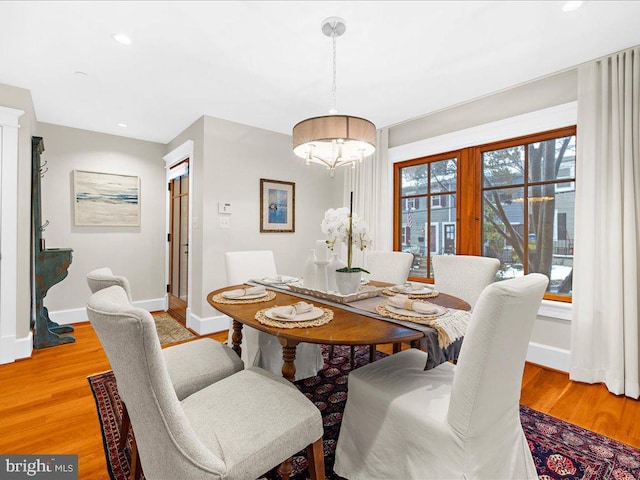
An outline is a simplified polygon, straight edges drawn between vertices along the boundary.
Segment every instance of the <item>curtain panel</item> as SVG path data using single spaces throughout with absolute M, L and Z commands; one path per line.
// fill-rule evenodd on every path
M 639 361 L 639 292 L 640 279 L 638 265 L 640 258 L 640 46 L 579 66 L 578 93 L 578 163 L 576 167 L 576 190 L 573 311 L 570 379 L 590 383 L 604 382 L 611 393 L 637 398 L 640 394 Z
M 347 168 L 345 175 L 343 198 L 343 206 L 349 206 L 350 191 L 354 191 L 354 212 L 368 224 L 372 242 L 371 250 L 391 250 L 392 226 L 389 190 L 390 186 L 388 152 L 388 128 L 377 130 L 377 139 L 376 152 L 369 158 L 357 165 L 355 169 Z M 357 255 L 354 259 L 357 265 L 364 264 L 361 256 Z

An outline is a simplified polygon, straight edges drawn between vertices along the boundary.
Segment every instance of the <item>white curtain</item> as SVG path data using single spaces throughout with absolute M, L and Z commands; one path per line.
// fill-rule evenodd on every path
M 604 382 L 611 393 L 637 398 L 640 394 L 639 363 L 639 318 L 640 204 L 640 46 L 579 67 L 578 110 L 578 142 L 577 146 L 575 244 L 571 365 L 570 379 L 591 383 Z
M 391 250 L 392 226 L 390 202 L 391 198 L 389 191 L 388 134 L 388 128 L 377 130 L 376 151 L 371 157 L 367 158 L 354 169 L 348 167 L 345 176 L 343 197 L 344 207 L 349 205 L 350 192 L 354 191 L 354 213 L 365 220 L 368 226 L 372 240 L 371 250 Z M 357 266 L 364 265 L 361 255 L 354 252 L 354 261 Z

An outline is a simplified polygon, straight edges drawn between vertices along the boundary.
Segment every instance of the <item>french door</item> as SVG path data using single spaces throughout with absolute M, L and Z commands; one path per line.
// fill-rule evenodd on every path
M 186 322 L 186 312 L 188 297 L 188 264 L 189 252 L 188 248 L 189 242 L 188 234 L 189 220 L 189 161 L 188 159 L 171 168 L 182 173 L 169 181 L 170 203 L 169 207 L 170 215 L 170 232 L 168 236 L 169 248 L 169 283 L 167 287 L 169 306 L 169 313 L 183 322 Z

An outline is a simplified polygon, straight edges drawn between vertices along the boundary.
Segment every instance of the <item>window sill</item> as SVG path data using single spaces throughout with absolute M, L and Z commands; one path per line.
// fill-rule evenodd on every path
M 572 304 L 567 302 L 563 302 L 546 300 L 542 300 L 542 304 L 538 311 L 538 316 L 545 317 L 567 321 L 571 321 L 572 317 Z

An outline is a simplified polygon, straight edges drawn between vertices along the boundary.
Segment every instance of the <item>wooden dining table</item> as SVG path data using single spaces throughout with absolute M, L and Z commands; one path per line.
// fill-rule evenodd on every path
M 423 332 L 397 324 L 339 308 L 334 305 L 328 306 L 334 313 L 334 318 L 326 325 L 303 328 L 280 328 L 264 325 L 255 319 L 256 312 L 263 309 L 292 304 L 300 301 L 300 297 L 277 291 L 274 299 L 266 302 L 235 304 L 220 303 L 213 301 L 213 297 L 225 291 L 249 287 L 245 285 L 236 285 L 218 289 L 208 294 L 207 300 L 212 307 L 233 319 L 232 348 L 240 357 L 242 338 L 242 326 L 246 325 L 276 337 L 282 346 L 283 358 L 282 376 L 290 381 L 294 381 L 296 369 L 295 365 L 296 347 L 301 342 L 332 345 L 367 345 L 411 343 L 415 345 L 418 340 L 424 336 Z M 469 304 L 456 297 L 440 293 L 437 297 L 428 299 L 432 303 L 450 308 L 470 310 Z M 375 286 L 385 286 L 390 285 L 380 282 L 370 282 Z M 316 303 L 323 304 L 322 299 L 318 298 Z

